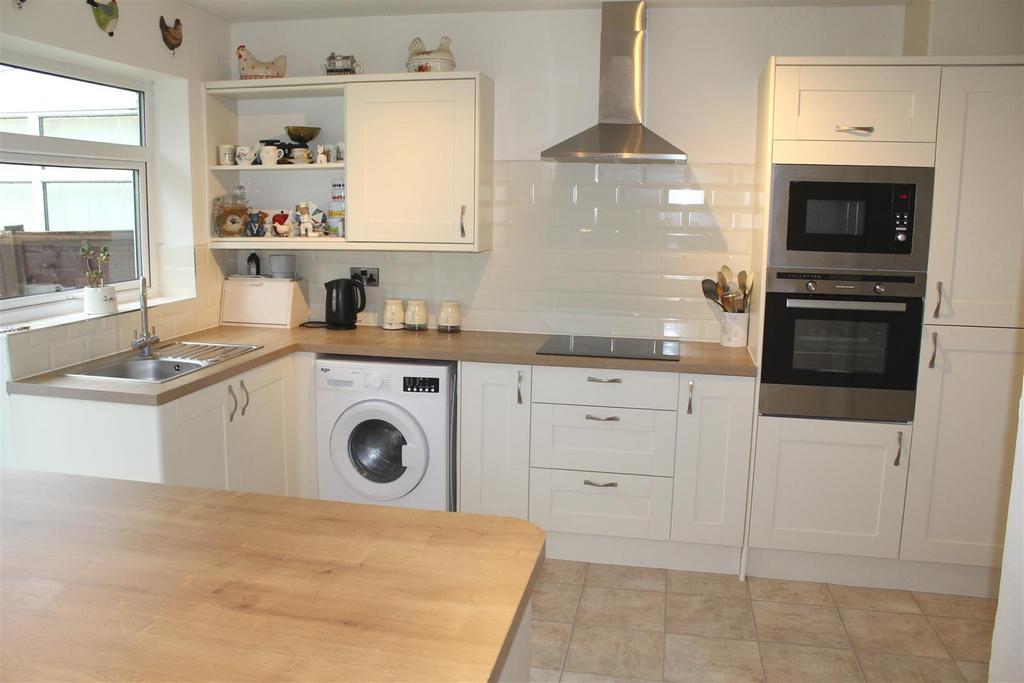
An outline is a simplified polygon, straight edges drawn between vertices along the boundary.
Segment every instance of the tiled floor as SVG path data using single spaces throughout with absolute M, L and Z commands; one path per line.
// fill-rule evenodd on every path
M 546 560 L 533 599 L 532 680 L 572 683 L 607 683 L 615 681 L 731 682 L 762 681 L 812 682 L 825 681 L 985 681 L 996 601 L 956 596 L 751 578 L 742 584 L 734 576 Z

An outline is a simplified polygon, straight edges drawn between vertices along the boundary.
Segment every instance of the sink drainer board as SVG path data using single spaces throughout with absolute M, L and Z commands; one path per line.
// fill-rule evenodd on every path
M 227 360 L 257 349 L 262 347 L 258 345 L 243 345 L 194 342 L 175 342 L 166 346 L 155 348 L 152 356 L 164 359 L 201 362 L 205 364 L 213 364 Z

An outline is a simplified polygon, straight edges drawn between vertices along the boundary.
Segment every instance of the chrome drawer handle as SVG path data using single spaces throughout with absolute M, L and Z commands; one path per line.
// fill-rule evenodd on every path
M 523 371 L 519 369 L 518 373 L 517 386 L 517 404 L 522 405 L 524 401 L 522 391 L 522 386 L 524 375 Z
M 611 416 L 603 417 L 597 416 L 590 414 L 586 414 L 585 417 L 586 420 L 603 422 L 620 422 L 620 416 Z
M 900 466 L 903 444 L 903 432 L 899 431 L 897 434 L 897 451 L 895 459 L 893 464 L 896 468 Z
M 937 281 L 936 285 L 937 289 L 937 299 L 935 308 L 933 312 L 933 318 L 939 318 L 941 304 L 942 300 L 943 290 L 943 285 L 942 281 Z
M 689 389 L 687 407 L 686 413 L 689 415 L 693 415 L 693 402 L 694 380 L 688 381 Z
M 467 205 L 461 205 L 460 224 L 460 238 L 466 238 L 465 221 L 465 217 L 467 209 Z
M 614 488 L 618 486 L 618 482 L 597 483 L 588 479 L 584 479 L 584 485 L 595 487 L 604 488 Z
M 240 386 L 244 394 L 245 401 L 242 407 L 241 411 L 241 415 L 245 417 L 245 415 L 250 402 L 250 397 L 249 392 L 247 388 L 244 383 L 244 380 L 240 380 Z
M 587 381 L 591 383 L 616 384 L 621 384 L 623 379 L 619 378 L 600 378 L 592 376 L 588 376 Z
M 835 128 L 835 132 L 840 133 L 846 132 L 849 133 L 865 133 L 870 134 L 875 131 L 875 126 L 860 126 L 838 125 Z
M 930 358 L 928 365 L 928 369 L 934 369 L 937 351 L 937 343 L 938 333 L 933 331 L 931 335 L 933 344 L 933 351 Z
M 238 401 L 234 391 L 231 385 L 228 385 L 228 393 L 232 400 L 233 404 L 229 417 L 229 422 L 233 422 L 234 417 L 238 408 Z

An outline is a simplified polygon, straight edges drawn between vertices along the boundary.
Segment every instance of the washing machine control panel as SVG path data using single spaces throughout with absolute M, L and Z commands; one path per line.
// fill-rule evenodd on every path
M 403 392 L 416 393 L 439 393 L 440 389 L 440 380 L 435 377 L 408 377 L 403 377 Z

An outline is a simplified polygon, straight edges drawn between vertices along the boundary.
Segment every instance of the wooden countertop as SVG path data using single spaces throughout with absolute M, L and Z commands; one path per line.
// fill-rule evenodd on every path
M 0 559 L 0 680 L 60 680 L 487 681 L 498 672 L 529 598 L 544 553 L 544 533 L 529 522 L 507 518 L 394 508 L 9 470 L 2 472 L 2 555 Z
M 550 335 L 469 331 L 457 333 L 389 331 L 376 327 L 361 327 L 354 330 L 332 330 L 300 327 L 288 330 L 247 327 L 222 326 L 201 331 L 177 339 L 227 343 L 261 344 L 263 348 L 223 363 L 162 384 L 148 384 L 113 380 L 73 378 L 64 375 L 70 368 L 7 383 L 9 393 L 59 397 L 150 405 L 161 405 L 277 358 L 296 352 L 391 358 L 484 362 L 626 370 L 744 376 L 755 376 L 755 367 L 746 348 L 725 348 L 714 342 L 681 342 L 681 357 L 679 361 L 625 359 L 540 355 L 536 352 Z

